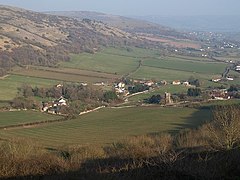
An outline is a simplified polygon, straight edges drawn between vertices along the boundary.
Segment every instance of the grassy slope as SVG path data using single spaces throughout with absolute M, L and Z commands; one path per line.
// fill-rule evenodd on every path
M 2 80 L 1 78 L 0 83 L 0 100 L 10 100 L 14 98 L 17 94 L 17 88 L 22 86 L 23 84 L 27 84 L 33 86 L 44 86 L 42 87 L 50 86 L 54 85 L 58 83 L 58 81 L 45 79 L 40 78 L 36 78 L 23 76 L 13 75 L 11 75 Z
M 52 120 L 58 119 L 61 117 L 52 115 L 49 114 L 46 114 L 38 112 L 30 111 L 15 111 L 13 112 L 1 112 L 0 121 L 0 127 L 8 126 L 11 125 L 15 125 L 32 122 L 37 122 L 41 121 Z
M 164 68 L 174 70 L 178 70 L 190 72 L 203 73 L 215 75 L 216 74 L 220 75 L 223 73 L 226 66 L 226 64 L 222 63 L 212 63 L 196 61 L 192 60 L 192 61 L 179 58 L 167 57 L 163 57 L 165 58 L 157 59 L 146 59 L 143 64 L 143 65 L 153 67 Z
M 178 86 L 174 85 L 165 85 L 167 86 L 162 86 L 158 89 L 156 89 L 152 92 L 144 94 L 140 94 L 135 96 L 130 97 L 129 100 L 132 101 L 136 101 L 134 102 L 141 100 L 143 100 L 152 96 L 153 95 L 158 95 L 156 94 L 164 95 L 165 92 L 174 93 L 186 93 L 188 88 L 190 88 L 182 85 Z
M 33 128 L 12 130 L 1 132 L 4 138 L 13 136 L 34 138 L 46 145 L 55 146 L 67 144 L 102 144 L 115 142 L 127 136 L 136 135 L 156 133 L 167 131 L 179 130 L 179 128 L 192 127 L 198 126 L 201 122 L 209 120 L 210 114 L 208 110 L 202 110 L 201 112 L 195 109 L 183 108 L 175 108 L 173 113 L 173 108 L 149 107 L 136 107 L 138 108 L 110 109 L 105 109 L 81 116 L 74 120 L 46 125 Z
M 104 72 L 110 73 L 114 73 L 122 75 L 126 74 L 129 72 L 133 71 L 138 66 L 138 62 L 139 60 L 137 58 L 121 56 L 116 55 L 106 54 L 99 52 L 101 53 L 93 54 L 89 54 L 85 53 L 77 55 L 72 55 L 72 60 L 69 62 L 65 62 L 61 63 L 61 66 L 65 67 L 74 68 L 84 69 L 88 70 Z

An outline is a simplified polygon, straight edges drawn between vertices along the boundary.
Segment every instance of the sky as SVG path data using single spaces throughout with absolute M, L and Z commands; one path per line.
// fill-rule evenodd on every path
M 41 12 L 48 11 L 93 11 L 106 13 L 110 14 L 121 15 L 126 15 L 145 16 L 149 15 L 172 16 L 184 16 L 207 15 L 240 15 L 239 6 L 240 8 L 240 0 L 0 0 L 0 4 L 5 5 L 9 5 L 23 8 L 27 9 Z

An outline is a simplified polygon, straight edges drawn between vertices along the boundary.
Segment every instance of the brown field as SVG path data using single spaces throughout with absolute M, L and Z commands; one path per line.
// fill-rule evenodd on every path
M 200 44 L 189 41 L 183 40 L 174 40 L 163 38 L 157 37 L 151 36 L 153 37 L 146 36 L 142 36 L 140 37 L 151 41 L 159 42 L 164 43 L 165 43 L 171 46 L 178 48 L 193 48 L 197 49 L 201 48 L 201 45 Z

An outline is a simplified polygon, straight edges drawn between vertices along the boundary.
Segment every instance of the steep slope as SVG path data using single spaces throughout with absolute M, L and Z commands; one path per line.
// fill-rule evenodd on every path
M 3 73 L 16 65 L 22 65 L 33 64 L 50 66 L 56 64 L 57 61 L 62 60 L 68 60 L 68 53 L 79 53 L 84 51 L 93 52 L 97 50 L 100 45 L 118 44 L 129 41 L 129 42 L 138 40 L 137 38 L 131 34 L 99 22 L 86 20 L 82 21 L 66 17 L 43 14 L 17 8 L 5 6 L 0 6 L 0 75 L 5 74 Z

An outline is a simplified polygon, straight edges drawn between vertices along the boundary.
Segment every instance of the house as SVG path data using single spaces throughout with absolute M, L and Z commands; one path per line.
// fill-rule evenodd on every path
M 218 82 L 222 80 L 220 78 L 216 78 L 211 80 L 213 81 L 211 82 Z
M 63 106 L 68 106 L 67 101 L 65 98 L 61 96 L 60 98 L 54 101 L 46 103 L 43 102 L 42 105 L 42 112 L 54 113 L 57 114 L 57 113 L 61 108 Z
M 104 86 L 105 85 L 104 82 L 98 82 L 92 85 L 99 86 Z
M 160 83 L 163 85 L 167 85 L 167 81 L 166 80 L 162 80 Z
M 119 83 L 115 85 L 115 92 L 118 94 L 126 94 L 127 92 L 125 89 L 125 83 L 121 82 L 119 82 Z
M 211 96 L 211 99 L 220 100 L 230 99 L 230 95 L 229 97 L 228 93 L 226 89 L 219 89 L 221 90 L 218 89 L 216 90 L 212 90 L 209 95 Z
M 58 88 L 62 88 L 64 86 L 61 84 L 57 84 L 56 87 Z
M 234 79 L 230 77 L 225 78 L 230 81 L 233 81 Z
M 240 71 L 240 65 L 237 65 L 235 69 L 236 71 Z
M 190 83 L 187 81 L 186 81 L 182 83 L 184 86 L 190 86 Z
M 146 81 L 144 84 L 150 87 L 154 85 L 155 83 L 152 81 Z
M 171 83 L 174 85 L 180 85 L 182 83 L 178 80 L 176 80 Z
M 59 106 L 67 106 L 67 100 L 61 96 L 60 98 L 54 101 L 54 106 L 53 104 L 54 107 Z

